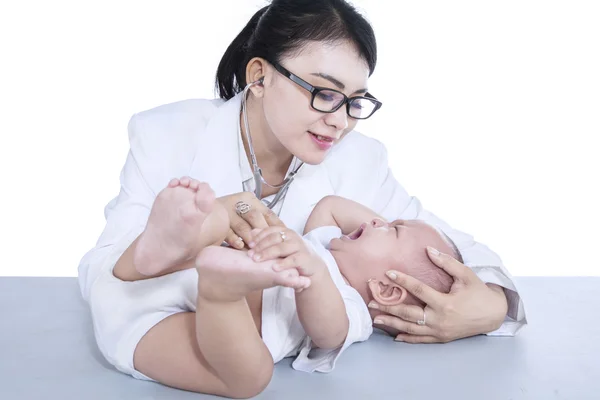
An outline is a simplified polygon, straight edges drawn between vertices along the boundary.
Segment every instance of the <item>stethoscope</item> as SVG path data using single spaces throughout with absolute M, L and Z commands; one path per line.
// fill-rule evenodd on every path
M 272 188 L 279 189 L 272 201 L 266 205 L 270 210 L 283 198 L 284 198 L 295 176 L 304 164 L 303 162 L 293 171 L 288 176 L 285 180 L 278 185 L 272 185 L 267 182 L 262 175 L 262 170 L 258 165 L 253 147 L 250 131 L 246 107 L 247 99 L 247 93 L 252 86 L 256 84 L 262 84 L 263 80 L 262 78 L 259 80 L 248 84 L 244 89 L 242 97 L 242 112 L 245 130 L 251 161 L 255 186 L 254 194 L 261 201 L 262 191 L 262 183 Z

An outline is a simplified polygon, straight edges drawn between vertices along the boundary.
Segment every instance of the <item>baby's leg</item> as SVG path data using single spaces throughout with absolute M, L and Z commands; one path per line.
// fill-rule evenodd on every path
M 196 314 L 196 337 L 203 356 L 215 373 L 231 393 L 245 392 L 250 389 L 262 391 L 272 378 L 273 360 L 257 329 L 254 318 L 245 297 L 252 292 L 282 284 L 296 288 L 305 287 L 307 278 L 298 276 L 297 270 L 284 271 L 287 273 L 275 272 L 271 269 L 275 261 L 256 263 L 243 251 L 214 246 L 204 248 L 197 259 L 198 281 L 198 294 Z M 260 308 L 252 307 L 260 312 Z
M 136 370 L 166 385 L 185 390 L 238 398 L 252 397 L 263 391 L 272 378 L 273 361 L 259 334 L 248 303 L 244 298 L 244 293 L 279 284 L 291 285 L 307 283 L 294 277 L 295 271 L 288 275 L 273 272 L 271 268 L 273 262 L 255 263 L 243 251 L 211 246 L 202 251 L 196 261 L 199 277 L 198 284 L 197 313 L 183 312 L 167 318 L 156 325 L 142 338 L 135 350 L 134 363 Z
M 227 212 L 215 198 L 215 194 L 208 185 L 189 178 L 173 179 L 167 187 L 159 193 L 154 203 L 144 232 L 136 239 L 119 260 L 113 271 L 114 275 L 123 280 L 138 280 L 162 275 L 180 270 L 194 267 L 194 257 L 206 246 L 223 242 L 229 227 L 229 220 Z

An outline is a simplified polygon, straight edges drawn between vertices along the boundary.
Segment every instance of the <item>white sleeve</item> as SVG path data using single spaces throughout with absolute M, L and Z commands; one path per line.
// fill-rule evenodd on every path
M 310 242 L 327 264 L 330 273 L 333 280 L 340 292 L 345 305 L 347 315 L 349 322 L 349 328 L 348 333 L 344 342 L 341 346 L 335 349 L 323 349 L 314 347 L 310 337 L 305 338 L 299 349 L 299 354 L 293 362 L 292 367 L 297 370 L 305 372 L 318 372 L 327 373 L 332 371 L 339 357 L 351 344 L 367 340 L 373 332 L 372 321 L 368 309 L 359 293 L 345 282 L 331 254 L 321 245 L 309 240 Z M 313 238 L 319 237 L 323 238 L 322 232 L 341 231 L 336 227 L 324 227 L 324 229 L 318 229 L 319 232 L 312 231 L 316 234 Z
M 502 325 L 497 330 L 487 333 L 488 336 L 514 336 L 527 322 L 523 302 L 509 272 L 502 266 L 472 266 L 471 268 L 484 283 L 491 283 L 503 287 L 507 300 L 508 308 L 507 315 Z
M 155 195 L 150 188 L 144 178 L 139 166 L 137 150 L 142 147 L 136 142 L 140 139 L 135 135 L 135 127 L 136 115 L 130 121 L 128 126 L 130 141 L 130 150 L 120 174 L 120 191 L 117 197 L 111 200 L 105 208 L 104 212 L 106 221 L 105 227 L 94 248 L 87 252 L 81 260 L 78 268 L 79 282 L 83 298 L 88 301 L 91 287 L 101 271 L 112 268 L 123 253 L 139 235 L 145 227 Z
M 485 245 L 475 241 L 471 235 L 454 229 L 432 213 L 424 209 L 417 197 L 411 197 L 403 187 L 397 182 L 388 166 L 387 150 L 381 145 L 381 152 L 378 158 L 381 162 L 379 172 L 375 181 L 376 187 L 372 206 L 374 210 L 388 220 L 401 219 L 420 219 L 441 229 L 454 243 L 462 256 L 464 264 L 473 269 L 483 282 L 496 284 L 504 288 L 509 307 L 506 320 L 500 329 L 487 334 L 490 335 L 514 335 L 521 327 L 527 323 L 521 298 L 508 271 L 504 266 L 499 256 Z

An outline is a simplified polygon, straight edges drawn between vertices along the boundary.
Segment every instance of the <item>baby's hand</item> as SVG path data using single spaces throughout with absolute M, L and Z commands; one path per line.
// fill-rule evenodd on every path
M 295 268 L 301 276 L 311 277 L 317 272 L 321 271 L 327 268 L 324 262 L 304 241 L 301 236 L 292 230 L 287 228 L 274 226 L 275 227 L 269 227 L 255 233 L 253 241 L 249 243 L 251 250 L 247 253 L 254 261 L 259 262 L 280 258 L 273 268 L 276 271 L 281 271 L 292 268 Z

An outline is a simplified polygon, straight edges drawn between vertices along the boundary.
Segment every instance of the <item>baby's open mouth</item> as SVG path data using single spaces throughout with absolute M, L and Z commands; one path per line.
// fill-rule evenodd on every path
M 358 229 L 352 232 L 348 235 L 346 236 L 351 240 L 355 240 L 359 238 L 363 233 L 364 232 L 365 224 L 362 224 Z

